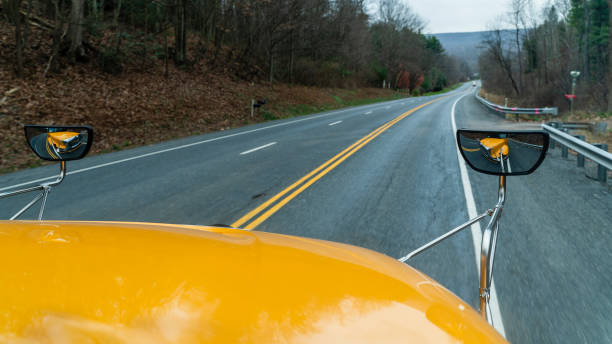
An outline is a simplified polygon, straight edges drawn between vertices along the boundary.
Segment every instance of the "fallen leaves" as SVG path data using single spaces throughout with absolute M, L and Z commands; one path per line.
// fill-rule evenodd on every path
M 259 83 L 238 80 L 231 74 L 223 74 L 222 70 L 215 72 L 196 66 L 190 71 L 171 67 L 169 77 L 165 79 L 162 61 L 145 71 L 133 69 L 117 76 L 101 73 L 95 63 L 73 65 L 66 68 L 60 73 L 43 76 L 44 63 L 38 66 L 31 60 L 28 65 L 35 68 L 27 79 L 16 79 L 12 69 L 10 49 L 1 49 L 0 54 L 0 115 L 0 174 L 42 164 L 27 146 L 23 133 L 23 124 L 90 125 L 94 128 L 95 140 L 90 154 L 108 152 L 131 146 L 145 145 L 180 137 L 227 129 L 265 120 L 264 111 L 278 118 L 290 116 L 287 109 L 305 104 L 312 106 L 327 106 L 336 104 L 338 96 L 346 100 L 364 98 L 378 98 L 391 95 L 392 91 L 379 89 L 360 89 L 356 90 L 328 89 L 281 84 Z M 265 99 L 269 102 L 251 118 L 250 113 L 250 99 Z M 10 35 L 0 32 L 1 46 L 11 46 Z M 34 52 L 26 51 L 32 60 Z M 33 28 L 32 37 L 38 32 Z

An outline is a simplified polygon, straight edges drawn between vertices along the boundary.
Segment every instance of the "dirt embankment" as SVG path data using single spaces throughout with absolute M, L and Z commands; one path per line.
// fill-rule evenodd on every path
M 36 51 L 50 49 L 33 44 L 25 48 L 26 63 L 30 68 L 25 79 L 15 78 L 12 65 L 14 49 L 10 30 L 0 28 L 0 125 L 0 174 L 43 164 L 30 151 L 25 142 L 23 131 L 23 124 L 91 125 L 96 133 L 92 153 L 108 152 L 138 145 L 145 145 L 170 139 L 226 129 L 262 121 L 404 96 L 391 90 L 367 88 L 363 89 L 338 89 L 309 87 L 272 83 L 256 83 L 239 80 L 222 70 L 208 68 L 205 64 L 192 66 L 186 70 L 170 67 L 168 78 L 164 77 L 163 62 L 153 64 L 145 70 L 128 70 L 117 76 L 102 73 L 94 61 L 84 64 L 66 65 L 60 73 L 43 76 L 48 58 Z M 250 117 L 250 99 L 266 99 L 267 103 Z

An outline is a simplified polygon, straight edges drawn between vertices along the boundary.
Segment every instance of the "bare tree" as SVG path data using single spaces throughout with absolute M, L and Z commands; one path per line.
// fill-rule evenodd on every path
M 587 0 L 583 0 L 584 25 L 583 34 L 583 74 L 583 78 L 588 81 L 590 77 L 589 54 L 589 41 L 590 21 L 590 17 L 589 4 Z
M 524 21 L 525 9 L 527 5 L 528 0 L 512 0 L 512 4 L 511 15 L 511 23 L 514 28 L 514 41 L 516 50 L 517 60 L 519 68 L 518 74 L 519 78 L 518 84 L 519 88 L 517 92 L 520 93 L 524 88 L 523 74 L 524 70 L 523 61 L 523 55 L 521 50 L 522 40 L 522 32 L 525 28 Z
M 378 9 L 378 14 L 381 20 L 385 23 L 390 24 L 399 29 L 409 29 L 413 31 L 420 32 L 425 26 L 423 21 L 403 0 L 381 0 Z
M 495 29 L 489 33 L 484 42 L 487 50 L 486 51 L 500 68 L 503 72 L 508 80 L 510 81 L 512 88 L 517 95 L 520 95 L 520 89 L 518 85 L 513 71 L 511 58 L 508 57 L 504 48 L 504 44 L 503 31 L 499 29 Z
M 69 32 L 70 45 L 68 53 L 72 61 L 75 61 L 77 58 L 85 56 L 85 53 L 83 45 L 83 37 L 84 15 L 84 0 L 71 0 L 72 5 L 70 13 Z
M 607 90 L 608 94 L 608 98 L 607 111 L 612 113 L 612 34 L 608 34 L 608 67 L 607 84 L 608 88 Z M 608 0 L 609 16 L 609 28 L 612 28 L 612 0 Z
M 186 32 L 187 32 L 186 13 L 187 0 L 175 0 L 175 4 L 174 8 L 175 14 L 174 20 L 175 42 L 175 64 L 180 65 L 186 62 L 186 43 L 187 39 Z
M 122 4 L 122 0 L 117 0 L 113 13 L 113 27 L 117 28 L 119 24 L 119 17 L 121 10 Z
M 24 72 L 24 57 L 23 55 L 24 45 L 22 23 L 21 13 L 20 12 L 21 4 L 22 0 L 3 0 L 2 3 L 3 8 L 5 9 L 9 17 L 15 26 L 15 42 L 16 64 L 16 72 L 17 76 L 22 77 Z

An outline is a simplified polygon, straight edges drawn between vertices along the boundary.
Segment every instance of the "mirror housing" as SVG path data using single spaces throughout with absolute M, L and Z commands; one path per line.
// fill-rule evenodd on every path
M 526 175 L 535 171 L 545 158 L 549 143 L 549 134 L 543 131 L 503 131 L 458 129 L 457 134 L 457 143 L 462 156 L 471 168 L 481 173 L 501 176 L 520 175 Z
M 26 139 L 31 149 L 40 159 L 51 161 L 64 161 L 77 160 L 83 158 L 89 151 L 93 142 L 93 129 L 89 126 L 56 126 L 34 125 L 25 125 L 24 128 Z

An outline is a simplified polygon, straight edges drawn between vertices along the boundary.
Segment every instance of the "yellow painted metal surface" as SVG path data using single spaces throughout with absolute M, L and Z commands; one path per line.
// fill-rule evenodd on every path
M 68 132 L 64 131 L 66 132 L 53 132 L 47 133 L 49 143 L 61 149 L 65 149 L 67 146 L 65 142 L 67 140 L 79 135 L 79 133 L 77 132 Z
M 435 343 L 458 342 L 495 343 L 504 341 L 474 310 L 440 285 L 408 266 L 381 254 L 352 246 L 296 237 L 223 228 L 134 223 L 42 222 L 0 221 L 0 342 L 31 343 L 376 343 Z
M 489 156 L 494 159 L 500 159 L 500 153 L 507 157 L 509 148 L 508 147 L 508 139 L 504 138 L 484 138 L 479 142 L 488 149 Z

